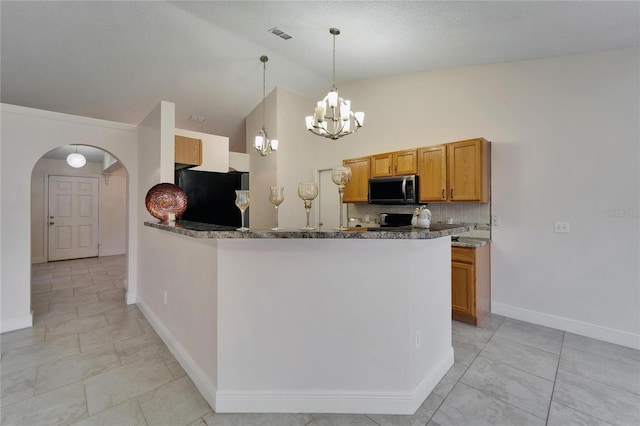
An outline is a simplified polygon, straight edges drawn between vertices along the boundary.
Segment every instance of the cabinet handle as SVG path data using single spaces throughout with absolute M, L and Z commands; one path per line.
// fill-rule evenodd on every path
M 389 165 L 388 169 L 388 173 L 390 176 L 391 172 L 391 168 Z
M 395 172 L 397 175 L 397 164 L 395 167 Z
M 454 197 L 454 192 L 453 187 L 450 191 L 450 198 L 453 199 Z
M 442 196 L 441 194 L 442 199 L 445 199 L 445 190 L 443 187 L 442 192 Z

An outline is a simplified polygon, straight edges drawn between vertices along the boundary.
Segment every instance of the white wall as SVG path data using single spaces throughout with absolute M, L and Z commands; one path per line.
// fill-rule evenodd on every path
M 137 153 L 136 148 L 137 130 L 134 126 L 2 104 L 0 108 L 1 129 L 0 148 L 1 167 L 0 216 L 2 269 L 0 273 L 1 305 L 0 328 L 1 332 L 31 326 L 30 294 L 31 224 L 30 214 L 31 206 L 31 173 L 36 163 L 44 153 L 61 146 L 71 144 L 84 144 L 98 147 L 109 152 L 121 160 L 129 175 L 128 202 L 128 230 L 127 251 L 128 255 L 127 285 L 135 290 L 137 269 L 134 255 L 137 251 L 136 222 L 137 166 Z
M 126 246 L 127 232 L 126 228 L 127 206 L 126 198 L 127 178 L 126 169 L 120 168 L 111 173 L 108 178 L 101 176 L 101 188 L 100 195 L 101 199 L 100 216 L 100 245 L 99 256 L 109 256 L 122 254 L 126 253 Z
M 246 172 L 250 172 L 250 156 L 249 154 L 233 152 L 229 152 L 229 168 L 237 171 Z
M 282 215 L 283 209 L 303 210 L 293 189 L 296 177 L 349 158 L 399 149 L 437 144 L 482 136 L 492 141 L 492 174 L 493 212 L 501 216 L 501 226 L 493 228 L 492 261 L 492 300 L 493 312 L 640 348 L 640 259 L 638 210 L 640 205 L 639 146 L 639 49 L 627 49 L 574 56 L 460 68 L 343 83 L 339 84 L 340 95 L 351 100 L 353 109 L 366 112 L 365 126 L 357 133 L 334 142 L 305 134 L 303 116 L 311 113 L 316 99 L 301 102 L 296 95 L 278 88 L 278 128 L 267 127 L 278 134 L 281 146 L 277 154 L 278 185 L 284 185 L 286 197 L 279 219 L 288 226 L 289 215 Z M 570 221 L 571 234 L 554 234 L 553 221 Z M 256 110 L 247 119 L 247 136 L 255 133 L 249 124 L 255 121 Z M 303 219 L 290 216 L 297 224 Z

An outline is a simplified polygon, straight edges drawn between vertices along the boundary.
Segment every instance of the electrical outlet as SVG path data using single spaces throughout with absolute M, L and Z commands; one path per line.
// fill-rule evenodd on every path
M 163 302 L 166 306 L 167 302 L 168 296 L 167 293 L 166 289 L 163 293 Z
M 500 224 L 501 220 L 500 215 L 492 215 L 491 218 L 491 225 L 494 226 L 500 226 Z
M 557 233 L 569 233 L 570 231 L 570 223 L 568 222 L 554 222 L 554 232 Z
M 421 345 L 421 330 L 417 330 L 416 333 L 415 338 L 416 340 L 415 345 L 416 343 L 416 348 L 419 348 Z

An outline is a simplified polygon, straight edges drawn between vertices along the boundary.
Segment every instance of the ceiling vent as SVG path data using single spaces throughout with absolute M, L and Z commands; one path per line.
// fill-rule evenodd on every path
M 268 32 L 270 32 L 279 37 L 285 40 L 291 39 L 293 37 L 280 30 L 276 27 L 274 27 L 268 30 Z

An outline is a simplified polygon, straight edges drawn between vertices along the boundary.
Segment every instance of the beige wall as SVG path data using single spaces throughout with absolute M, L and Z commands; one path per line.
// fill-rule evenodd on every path
M 316 101 L 325 94 L 302 102 L 296 94 L 278 88 L 277 129 L 268 128 L 278 134 L 281 148 L 277 155 L 278 185 L 284 185 L 287 197 L 281 208 L 280 224 L 302 223 L 301 217 L 281 214 L 287 207 L 302 215 L 301 203 L 292 192 L 301 177 L 347 158 L 479 137 L 492 141 L 492 212 L 501 216 L 501 226 L 493 228 L 492 261 L 492 310 L 504 315 L 640 348 L 640 245 L 640 174 L 639 170 L 640 58 L 638 48 L 546 59 L 459 68 L 343 83 L 339 84 L 340 95 L 351 100 L 353 109 L 366 112 L 365 125 L 359 132 L 334 142 L 310 135 L 304 128 L 303 116 L 311 112 Z M 554 234 L 553 221 L 570 221 L 571 234 Z M 247 136 L 256 132 L 249 125 L 256 122 L 257 108 L 247 119 Z

